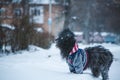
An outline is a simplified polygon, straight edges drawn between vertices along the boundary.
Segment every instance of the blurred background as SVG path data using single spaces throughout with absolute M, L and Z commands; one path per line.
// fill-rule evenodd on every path
M 14 52 L 20 50 L 27 49 L 29 45 L 35 45 L 46 49 L 50 48 L 51 44 L 54 43 L 54 40 L 62 29 L 66 28 L 70 28 L 75 34 L 75 39 L 76 37 L 77 42 L 82 43 L 88 44 L 95 43 L 106 43 L 119 44 L 120 42 L 120 0 L 0 0 L 0 50 L 9 51 L 7 52 L 11 51 Z

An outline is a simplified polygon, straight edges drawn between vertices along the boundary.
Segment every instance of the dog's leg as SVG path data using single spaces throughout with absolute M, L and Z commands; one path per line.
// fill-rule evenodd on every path
M 109 80 L 108 75 L 108 69 L 105 70 L 104 68 L 101 72 L 103 80 Z
M 113 56 L 112 55 L 108 56 L 111 57 L 107 59 L 111 61 L 108 62 L 108 66 L 106 63 L 106 66 L 102 66 L 101 69 L 101 73 L 103 80 L 109 80 L 109 76 L 108 75 L 109 69 L 113 61 Z
M 100 68 L 98 67 L 92 67 L 91 71 L 92 71 L 94 77 L 99 77 L 100 73 Z

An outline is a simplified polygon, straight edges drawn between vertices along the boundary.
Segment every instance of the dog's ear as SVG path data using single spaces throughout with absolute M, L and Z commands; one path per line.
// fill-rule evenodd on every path
M 65 35 L 68 37 L 75 37 L 75 35 L 68 27 L 67 29 L 66 27 L 65 32 L 69 34 Z
M 68 28 L 64 28 L 63 31 L 70 31 L 70 32 L 72 31 Z
M 65 27 L 64 30 L 71 30 L 67 27 Z

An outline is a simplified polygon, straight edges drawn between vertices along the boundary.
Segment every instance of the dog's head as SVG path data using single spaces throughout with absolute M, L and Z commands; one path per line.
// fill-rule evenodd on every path
M 57 39 L 56 40 L 56 46 L 60 49 L 62 57 L 65 58 L 66 58 L 72 49 L 75 43 L 76 42 L 74 33 L 69 29 L 64 29 L 64 30 L 59 33 L 61 34 L 59 34 Z

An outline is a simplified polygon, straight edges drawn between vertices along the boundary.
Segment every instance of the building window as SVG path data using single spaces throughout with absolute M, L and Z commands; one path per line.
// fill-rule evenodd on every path
M 34 16 L 39 16 L 41 12 L 39 8 L 34 8 L 32 9 L 31 10 L 31 14 Z
M 0 16 L 5 13 L 5 10 L 7 9 L 3 8 L 0 8 Z
M 21 16 L 22 10 L 21 12 L 21 8 L 16 8 L 14 11 L 15 16 Z
M 44 23 L 44 7 L 42 6 L 32 6 L 34 7 L 30 7 L 30 11 L 29 11 L 31 18 L 30 22 L 31 21 L 36 23 L 40 23 L 40 24 Z

